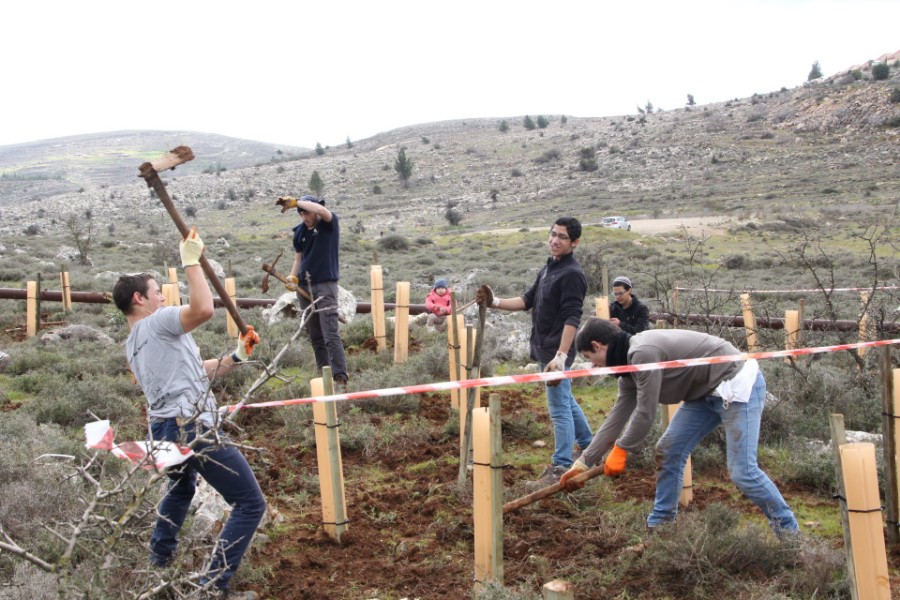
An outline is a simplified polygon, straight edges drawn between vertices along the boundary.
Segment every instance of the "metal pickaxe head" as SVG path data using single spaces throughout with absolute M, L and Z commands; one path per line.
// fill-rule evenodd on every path
M 268 292 L 269 286 L 269 279 L 270 275 L 274 270 L 275 265 L 282 255 L 284 250 L 280 250 L 278 254 L 270 265 L 264 264 L 263 269 L 266 273 L 263 278 L 261 284 L 261 291 L 264 293 Z

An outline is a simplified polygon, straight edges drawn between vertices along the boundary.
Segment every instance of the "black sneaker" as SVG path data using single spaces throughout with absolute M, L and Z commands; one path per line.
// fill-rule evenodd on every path
M 537 490 L 545 488 L 559 482 L 560 479 L 563 474 L 568 471 L 568 468 L 560 465 L 549 465 L 541 474 L 537 480 L 527 482 L 525 486 L 532 490 Z

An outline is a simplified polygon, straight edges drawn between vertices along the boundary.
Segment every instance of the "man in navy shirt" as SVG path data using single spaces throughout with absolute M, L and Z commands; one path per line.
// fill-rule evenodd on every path
M 325 201 L 310 195 L 305 195 L 294 202 L 302 222 L 293 229 L 293 245 L 295 256 L 289 279 L 309 292 L 316 301 L 315 311 L 307 321 L 307 328 L 313 347 L 318 369 L 331 366 L 334 382 L 339 385 L 346 385 L 348 378 L 344 348 L 339 331 L 338 299 L 340 225 L 338 216 L 324 206 Z M 302 309 L 308 307 L 311 302 L 298 293 Z

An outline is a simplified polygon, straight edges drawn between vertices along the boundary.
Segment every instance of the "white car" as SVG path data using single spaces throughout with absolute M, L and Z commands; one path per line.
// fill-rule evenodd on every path
M 601 227 L 616 228 L 623 229 L 627 231 L 631 231 L 631 225 L 628 220 L 624 217 L 620 216 L 615 216 L 611 217 L 604 217 L 601 222 Z

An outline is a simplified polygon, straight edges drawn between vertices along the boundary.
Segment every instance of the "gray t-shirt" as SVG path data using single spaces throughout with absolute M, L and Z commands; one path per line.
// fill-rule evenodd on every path
M 148 401 L 148 416 L 151 420 L 178 417 L 189 418 L 199 414 L 200 421 L 208 427 L 215 427 L 217 419 L 215 399 L 209 388 L 210 382 L 203 366 L 203 361 L 198 348 L 191 334 L 184 331 L 180 319 L 181 307 L 163 307 L 136 323 L 125 342 L 126 356 L 132 370 Z

